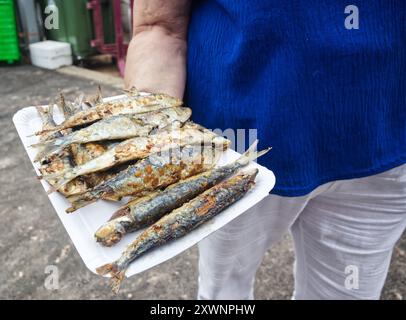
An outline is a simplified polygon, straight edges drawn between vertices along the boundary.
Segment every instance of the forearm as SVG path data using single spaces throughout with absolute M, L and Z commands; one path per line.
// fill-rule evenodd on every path
M 166 35 L 160 27 L 154 27 L 147 31 L 144 31 L 133 37 L 128 51 L 127 58 L 125 76 L 125 83 L 126 87 L 130 87 L 134 86 L 138 89 L 153 92 L 167 93 L 176 97 L 182 98 L 185 84 L 186 72 L 186 42 Z
M 181 98 L 183 97 L 186 78 L 186 52 L 187 48 L 186 41 L 189 7 L 189 0 L 164 1 L 160 0 L 137 0 L 134 5 L 134 33 L 128 51 L 127 56 L 125 76 L 125 84 L 127 88 L 134 86 L 140 90 L 165 93 Z

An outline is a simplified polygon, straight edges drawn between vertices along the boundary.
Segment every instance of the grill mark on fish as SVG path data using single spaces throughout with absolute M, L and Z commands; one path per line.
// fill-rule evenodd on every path
M 188 144 L 208 144 L 225 149 L 230 144 L 227 139 L 218 136 L 214 133 L 208 130 L 202 130 L 193 124 L 186 124 L 181 128 L 169 129 L 158 132 L 148 137 L 138 137 L 127 140 L 119 144 L 98 157 L 82 165 L 66 171 L 60 174 L 56 174 L 50 177 L 58 179 L 57 189 L 64 185 L 73 179 L 79 176 L 108 169 L 116 165 L 124 163 L 133 160 L 142 159 L 151 154 L 159 152 L 163 150 L 182 147 Z M 49 191 L 51 192 L 55 190 L 55 187 Z
M 41 163 L 39 170 L 42 175 L 45 176 L 56 173 L 72 168 L 71 158 L 69 153 L 66 152 L 59 155 L 56 155 L 47 161 Z M 62 188 L 58 189 L 62 194 L 66 196 L 75 194 L 83 192 L 87 190 L 87 186 L 85 182 L 81 179 L 74 179 Z M 57 125 L 56 124 L 53 118 L 54 104 L 50 103 L 48 107 L 36 107 L 38 114 L 39 114 L 43 124 L 43 128 L 51 128 Z M 55 138 L 63 136 L 61 132 L 45 132 L 40 136 L 39 141 L 48 141 Z M 57 180 L 51 179 L 45 179 L 51 186 L 55 186 L 57 184 Z
M 84 194 L 67 198 L 73 204 L 66 212 L 72 212 L 99 199 L 101 199 L 107 195 L 113 195 L 119 198 L 145 191 L 153 191 L 157 188 L 163 188 L 180 180 L 189 177 L 195 173 L 204 171 L 213 167 L 218 160 L 219 154 L 213 147 L 207 148 L 202 148 L 198 146 L 186 146 L 181 149 L 177 148 L 166 150 L 160 153 L 155 153 L 122 171 L 115 177 L 102 183 Z M 202 154 L 206 154 L 206 157 L 212 156 L 212 162 L 202 165 L 198 159 L 202 157 Z M 138 172 L 143 172 L 139 178 L 134 174 Z M 159 174 L 161 167 L 164 171 L 164 175 Z M 151 173 L 148 173 L 146 168 L 151 168 Z M 108 187 L 109 192 L 104 191 Z
M 182 101 L 180 100 L 164 94 L 150 94 L 146 96 L 140 96 L 130 97 L 113 102 L 100 102 L 90 109 L 81 111 L 68 118 L 61 124 L 53 128 L 49 128 L 36 133 L 39 134 L 50 131 L 58 131 L 75 127 L 86 124 L 90 124 L 108 116 L 122 114 L 127 114 L 142 113 L 180 106 L 182 105 Z
M 117 115 L 103 119 L 91 125 L 79 130 L 71 132 L 70 134 L 50 140 L 31 145 L 35 147 L 41 147 L 37 155 L 37 159 L 48 157 L 53 154 L 60 152 L 65 148 L 75 143 L 80 144 L 98 141 L 109 140 L 121 140 L 141 136 L 147 136 L 155 129 L 160 129 L 166 127 L 176 121 L 182 124 L 190 118 L 191 112 L 190 108 L 176 107 L 153 112 L 149 112 L 142 115 L 133 114 L 135 115 Z
M 75 144 L 71 145 L 69 149 L 58 154 L 54 154 L 49 157 L 41 161 L 40 171 L 45 180 L 52 186 L 56 187 L 58 180 L 51 177 L 67 170 L 71 170 L 75 166 L 86 162 L 102 154 L 108 149 L 111 142 L 104 143 L 87 143 L 83 145 L 79 145 Z M 82 193 L 109 177 L 113 176 L 114 172 L 103 172 L 76 178 L 57 190 L 65 196 L 69 196 Z M 61 92 L 57 101 L 57 106 L 66 118 L 67 118 L 80 111 L 84 108 L 88 108 L 83 101 L 83 95 L 73 103 L 67 103 Z M 45 125 L 49 128 L 56 125 L 53 118 L 53 114 L 54 104 L 50 104 L 48 108 L 44 107 L 36 107 L 43 121 L 43 128 Z M 54 139 L 70 133 L 72 129 L 68 129 L 60 132 L 46 132 L 40 137 L 40 141 L 46 140 L 43 136 L 49 137 Z M 95 98 L 90 98 L 91 102 L 93 100 L 97 101 L 99 93 Z
M 216 184 L 235 173 L 251 161 L 265 154 L 269 149 L 264 150 L 259 152 L 255 151 L 258 141 L 255 141 L 245 153 L 238 159 L 230 163 L 199 174 L 169 186 L 163 191 L 155 194 L 147 196 L 142 199 L 136 199 L 136 201 L 131 201 L 114 213 L 109 221 L 98 229 L 95 234 L 95 239 L 103 245 L 110 246 L 119 241 L 126 233 L 138 230 L 155 222 L 164 215 L 175 209 Z

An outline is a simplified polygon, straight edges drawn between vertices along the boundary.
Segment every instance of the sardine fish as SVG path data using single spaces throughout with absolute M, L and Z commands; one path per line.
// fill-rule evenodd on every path
M 118 260 L 100 267 L 96 270 L 98 274 L 103 275 L 110 274 L 112 277 L 111 281 L 113 292 L 117 293 L 125 275 L 126 270 L 132 262 L 146 252 L 173 240 L 180 238 L 210 219 L 217 215 L 226 208 L 240 199 L 248 192 L 254 184 L 258 169 L 251 169 L 230 178 L 209 189 L 203 193 L 177 209 L 166 215 L 144 231 L 136 240 L 129 245 Z

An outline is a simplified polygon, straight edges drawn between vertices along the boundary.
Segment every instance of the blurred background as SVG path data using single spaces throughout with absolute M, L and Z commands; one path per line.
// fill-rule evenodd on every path
M 124 71 L 125 56 L 131 35 L 132 11 L 133 0 L 0 0 L 0 61 L 11 64 L 17 62 L 30 63 L 51 69 L 55 69 L 64 65 L 74 65 L 122 76 Z M 45 60 L 54 62 L 44 65 Z
M 97 85 L 101 84 L 104 96 L 116 95 L 121 93 L 126 51 L 131 37 L 131 0 L 0 0 L 0 212 L 0 258 L 2 267 L 0 274 L 0 299 L 192 299 L 196 298 L 198 269 L 198 253 L 196 247 L 150 270 L 125 281 L 118 296 L 111 294 L 107 279 L 96 276 L 85 267 L 58 218 L 39 182 L 18 137 L 11 120 L 14 113 L 26 106 L 48 104 L 61 91 L 72 100 L 82 93 L 89 95 L 95 93 Z M 277 246 L 268 251 L 258 272 L 255 287 L 256 299 L 290 299 L 293 288 L 293 249 L 290 236 L 286 235 Z M 394 250 L 390 272 L 384 288 L 382 299 L 406 299 L 406 235 L 404 235 Z M 44 271 L 49 264 L 57 266 L 59 274 L 59 290 L 48 290 L 44 284 L 47 275 Z

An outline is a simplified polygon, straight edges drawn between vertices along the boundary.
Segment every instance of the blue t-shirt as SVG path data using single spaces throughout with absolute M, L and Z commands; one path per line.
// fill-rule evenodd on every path
M 274 193 L 286 196 L 300 196 L 308 193 L 323 183 L 335 180 L 356 178 L 375 174 L 406 163 L 406 1 L 375 0 L 353 1 L 358 9 L 358 19 L 355 10 L 344 13 L 349 1 L 331 0 L 194 0 L 189 28 L 188 45 L 188 68 L 186 100 L 193 110 L 193 119 L 209 128 L 258 129 L 259 148 L 272 146 L 273 150 L 258 161 L 274 171 L 277 181 Z

